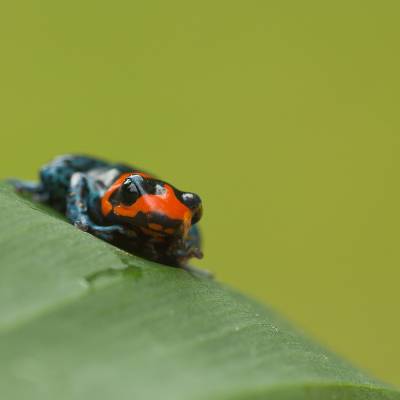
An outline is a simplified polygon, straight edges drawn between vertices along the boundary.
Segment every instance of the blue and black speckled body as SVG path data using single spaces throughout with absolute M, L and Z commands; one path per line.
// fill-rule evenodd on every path
M 184 267 L 191 257 L 201 257 L 199 232 L 196 225 L 201 216 L 201 200 L 195 193 L 184 192 L 129 165 L 111 163 L 95 158 L 77 155 L 65 155 L 56 158 L 40 169 L 40 180 L 39 184 L 14 180 L 10 181 L 17 190 L 32 193 L 36 199 L 47 204 L 65 214 L 70 221 L 80 229 L 91 233 L 125 250 L 168 265 Z
M 105 161 L 84 156 L 78 156 L 64 155 L 54 159 L 53 161 L 45 165 L 41 168 L 39 173 L 40 177 L 40 187 L 37 192 L 38 194 L 42 193 L 45 198 L 47 196 L 46 202 L 61 212 L 65 212 L 70 185 L 72 175 L 77 172 L 85 173 L 91 176 L 91 187 L 87 193 L 89 197 L 95 197 L 89 202 L 93 205 L 97 205 L 95 200 L 102 195 L 102 190 L 108 182 L 105 182 L 107 174 L 112 169 L 116 169 L 118 173 L 134 171 L 135 167 L 119 164 L 111 164 Z M 97 180 L 98 187 L 92 186 Z

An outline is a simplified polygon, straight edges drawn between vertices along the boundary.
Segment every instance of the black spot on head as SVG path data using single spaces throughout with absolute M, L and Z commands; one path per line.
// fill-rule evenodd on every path
M 202 203 L 201 199 L 196 193 L 190 192 L 180 192 L 179 190 L 175 189 L 175 193 L 179 200 L 189 208 L 192 212 L 192 224 L 194 224 L 198 222 L 201 218 L 202 214 Z
M 126 205 L 131 205 L 140 197 L 140 193 L 135 183 L 132 179 L 128 178 L 127 178 L 118 190 L 119 198 L 120 202 Z
M 161 225 L 165 228 L 177 228 L 181 225 L 182 221 L 180 220 L 172 219 L 163 214 L 155 212 L 151 212 L 147 217 L 148 223 L 155 223 Z

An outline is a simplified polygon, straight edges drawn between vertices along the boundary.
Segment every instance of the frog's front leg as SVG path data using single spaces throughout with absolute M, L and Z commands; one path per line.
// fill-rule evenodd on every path
M 126 234 L 126 228 L 120 225 L 103 226 L 94 223 L 90 217 L 88 211 L 88 203 L 87 199 L 88 187 L 87 177 L 85 173 L 77 172 L 71 176 L 69 191 L 67 201 L 67 209 L 66 214 L 68 219 L 78 228 L 84 231 L 89 232 L 107 241 L 111 241 L 116 233 Z

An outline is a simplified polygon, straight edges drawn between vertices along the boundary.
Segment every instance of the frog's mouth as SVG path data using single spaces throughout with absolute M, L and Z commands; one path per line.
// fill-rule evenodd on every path
M 147 216 L 147 223 L 145 227 L 156 234 L 164 236 L 169 236 L 186 237 L 191 227 L 191 214 L 189 213 L 183 220 L 171 219 L 164 215 L 156 213 L 151 213 L 153 214 Z
M 191 214 L 186 220 L 172 219 L 160 213 L 146 213 L 140 212 L 134 217 L 124 217 L 123 219 L 126 225 L 133 229 L 150 236 L 164 238 L 186 238 L 191 227 Z

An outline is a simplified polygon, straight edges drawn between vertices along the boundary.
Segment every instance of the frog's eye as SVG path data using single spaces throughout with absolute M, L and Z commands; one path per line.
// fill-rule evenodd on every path
M 189 192 L 185 192 L 181 194 L 181 197 L 182 201 L 188 208 L 193 209 L 197 208 L 201 203 L 201 200 L 199 196 L 194 193 Z
M 202 205 L 200 203 L 199 207 L 193 212 L 192 220 L 191 223 L 194 224 L 198 222 L 201 219 L 203 211 L 202 209 Z
M 191 210 L 193 215 L 192 218 L 192 224 L 193 224 L 197 223 L 200 219 L 202 215 L 202 203 L 200 198 L 197 194 L 189 192 L 185 192 L 181 194 L 181 199 L 184 204 Z
M 121 187 L 120 193 L 121 195 L 121 202 L 124 204 L 129 205 L 134 203 L 138 198 L 140 194 L 134 182 L 129 178 L 124 181 L 124 182 Z

